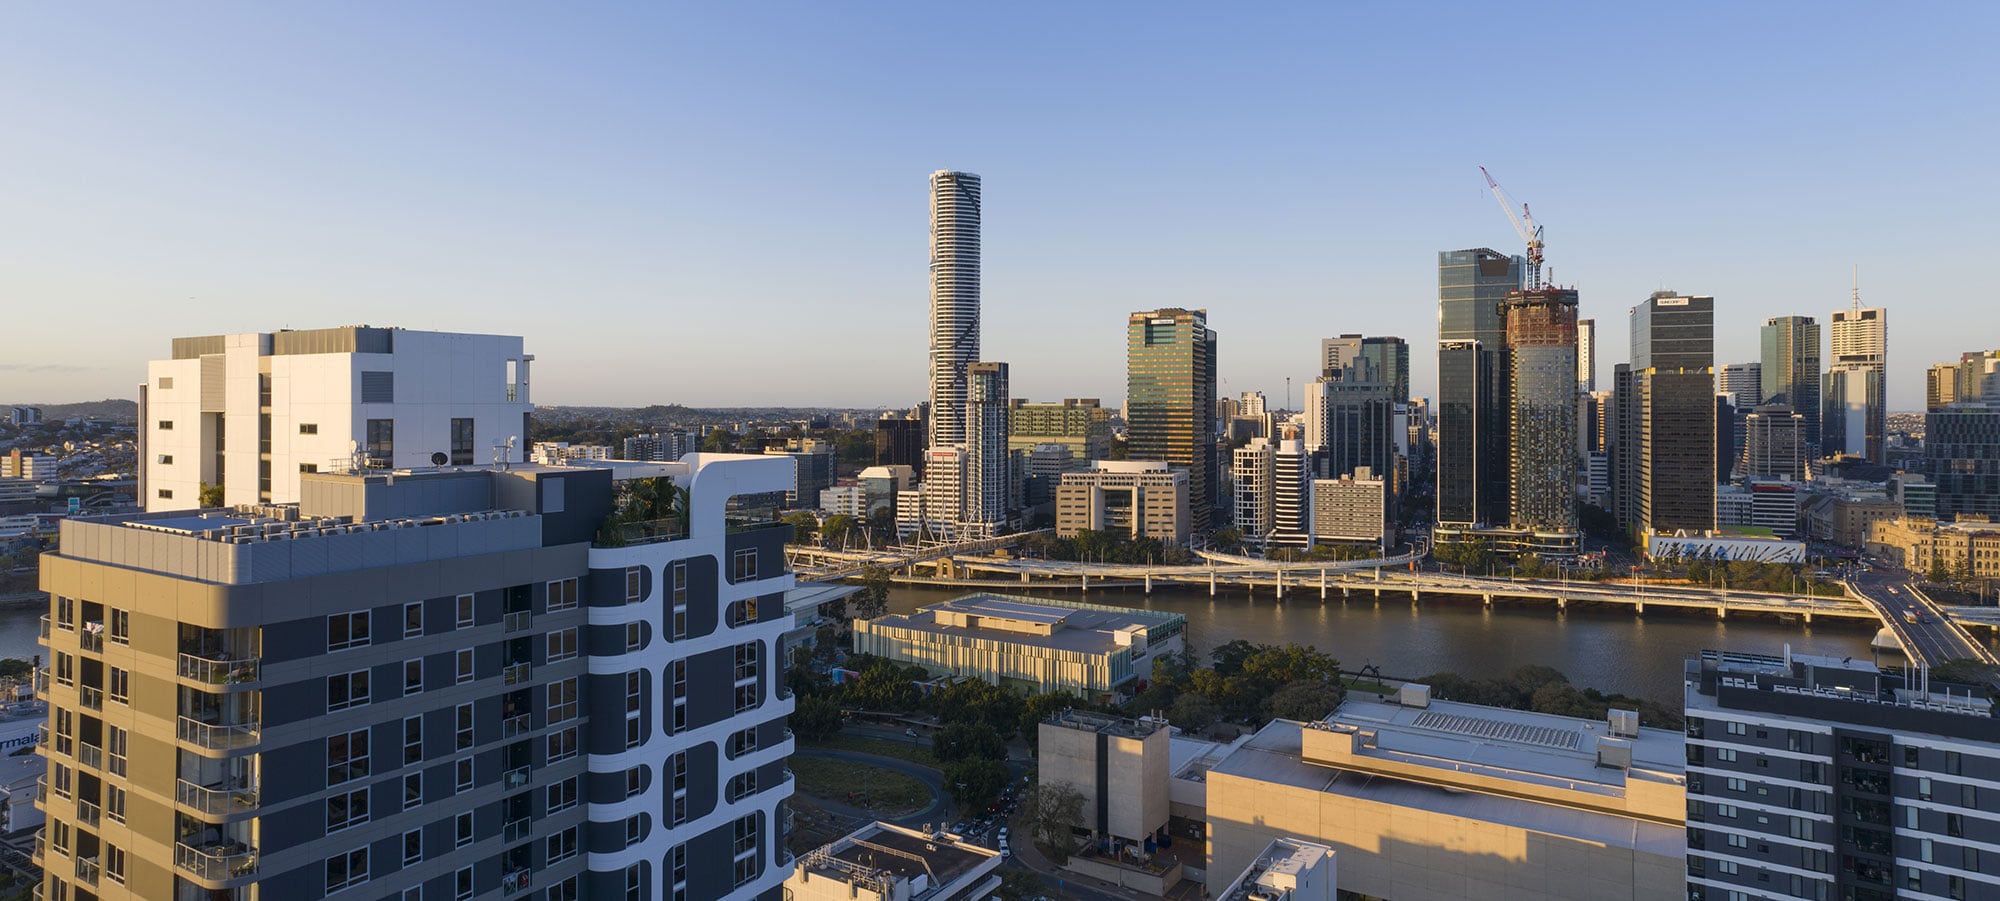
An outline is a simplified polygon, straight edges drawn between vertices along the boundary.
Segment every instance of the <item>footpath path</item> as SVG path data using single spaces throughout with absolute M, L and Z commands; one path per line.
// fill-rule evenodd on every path
M 802 747 L 793 752 L 798 756 L 823 758 L 873 766 L 894 771 L 918 780 L 930 792 L 931 802 L 920 810 L 900 817 L 886 818 L 878 812 L 845 803 L 844 799 L 813 796 L 823 807 L 835 813 L 861 820 L 882 820 L 905 826 L 920 826 L 926 823 L 949 825 L 950 803 L 939 770 L 898 758 L 846 750 Z

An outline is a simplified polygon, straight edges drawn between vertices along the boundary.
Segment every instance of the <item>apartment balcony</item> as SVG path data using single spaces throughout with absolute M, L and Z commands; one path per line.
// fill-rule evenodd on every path
M 502 738 L 511 738 L 525 734 L 533 729 L 532 714 L 522 714 L 507 718 L 502 721 Z
M 260 806 L 260 795 L 255 786 L 203 786 L 184 780 L 177 780 L 176 799 L 180 805 L 210 816 L 219 816 L 254 811 Z
M 532 888 L 532 870 L 528 868 L 524 868 L 503 873 L 501 884 L 504 897 L 509 897 L 519 894 L 529 892 Z
M 533 615 L 531 611 L 518 611 L 504 614 L 504 631 L 509 634 L 527 631 L 532 627 Z
M 103 653 L 104 635 L 102 631 L 95 631 L 85 630 L 78 633 L 78 637 L 80 648 L 85 651 L 97 653 Z
M 175 848 L 175 867 L 200 879 L 217 882 L 255 875 L 258 869 L 258 855 L 256 849 L 237 842 L 215 842 L 196 847 L 177 841 Z
M 101 819 L 101 806 L 95 803 L 81 798 L 77 800 L 77 818 L 80 824 L 94 827 L 98 825 Z
M 37 740 L 38 746 L 46 748 L 50 745 L 51 737 L 50 726 L 45 722 L 37 727 Z
M 520 817 L 503 823 L 503 842 L 510 843 L 528 838 L 533 833 L 533 820 L 528 817 Z
M 48 668 L 46 666 L 35 669 L 33 677 L 34 689 L 37 697 L 45 697 L 49 689 L 51 680 Z
M 532 676 L 532 664 L 527 662 L 508 664 L 503 669 L 503 685 L 512 685 L 528 683 Z
M 48 614 L 43 614 L 39 619 L 39 637 L 43 639 L 49 638 L 51 633 L 51 616 Z
M 526 786 L 532 779 L 531 766 L 520 766 L 503 773 L 503 786 L 508 790 Z
M 182 678 L 208 686 L 236 686 L 254 684 L 261 679 L 261 657 L 232 658 L 215 658 L 183 653 L 178 655 L 178 675 Z
M 48 784 L 46 776 L 41 776 L 37 778 L 36 794 L 36 801 L 46 806 L 48 794 Z
M 259 723 L 215 724 L 203 722 L 183 715 L 178 720 L 178 741 L 211 750 L 229 750 L 249 747 L 258 743 L 261 737 Z
M 94 711 L 102 711 L 104 704 L 104 693 L 102 689 L 89 686 L 81 686 L 79 689 L 80 703 L 83 708 Z
M 83 743 L 79 743 L 76 759 L 81 766 L 97 769 L 103 769 L 104 753 L 102 747 Z
M 38 832 L 35 837 L 30 860 L 37 866 L 45 866 L 47 841 L 45 834 Z
M 75 860 L 75 874 L 77 881 L 83 884 L 94 886 L 98 884 L 101 870 L 99 863 L 93 859 L 80 859 Z

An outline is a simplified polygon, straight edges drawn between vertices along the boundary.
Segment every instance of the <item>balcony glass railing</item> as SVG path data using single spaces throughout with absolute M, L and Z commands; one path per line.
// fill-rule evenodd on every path
M 255 786 L 201 786 L 185 780 L 177 780 L 177 802 L 201 813 L 211 815 L 223 815 L 254 810 L 259 806 L 259 793 Z
M 104 703 L 104 693 L 102 689 L 89 686 L 80 686 L 79 693 L 81 706 L 87 710 L 102 711 Z
M 87 631 L 79 632 L 78 640 L 82 650 L 98 653 L 103 653 L 104 636 L 101 631 Z
M 41 638 L 49 638 L 51 631 L 51 616 L 47 614 L 43 614 L 39 619 L 39 634 Z
M 507 790 L 526 786 L 532 779 L 530 766 L 521 766 L 507 771 L 503 774 L 503 784 Z
M 82 799 L 77 800 L 77 818 L 82 825 L 95 826 L 101 821 L 101 807 L 96 803 Z
M 503 684 L 508 685 L 522 684 L 528 682 L 532 676 L 532 664 L 524 662 L 509 665 L 503 668 Z
M 512 738 L 532 730 L 532 716 L 528 714 L 522 714 L 504 719 L 502 723 L 502 732 L 503 738 Z
M 81 766 L 99 769 L 103 768 L 103 761 L 104 753 L 101 747 L 80 742 L 76 756 L 77 761 Z
M 260 741 L 260 729 L 257 723 L 231 724 L 210 724 L 181 715 L 178 721 L 178 740 L 212 750 L 226 750 L 251 746 Z
M 532 626 L 533 616 L 532 611 L 516 611 L 505 614 L 504 619 L 504 631 L 509 634 L 528 630 Z
M 99 880 L 100 867 L 96 860 L 79 858 L 75 863 L 75 874 L 78 881 L 88 885 L 97 885 Z
M 47 667 L 40 667 L 34 671 L 34 688 L 38 697 L 44 695 L 48 692 L 50 684 L 50 675 Z
M 515 842 L 526 838 L 532 834 L 532 819 L 527 817 L 520 817 L 503 823 L 503 842 Z
M 46 836 L 38 833 L 35 837 L 31 857 L 32 862 L 39 866 L 44 866 L 47 846 L 46 841 Z
M 211 685 L 238 685 L 254 683 L 260 679 L 261 657 L 230 658 L 206 657 L 183 653 L 178 656 L 179 677 Z
M 48 795 L 48 784 L 46 776 L 37 777 L 36 798 L 37 802 L 46 804 Z
M 175 851 L 175 867 L 202 879 L 213 881 L 223 881 L 256 874 L 258 867 L 257 850 L 238 842 L 213 842 L 198 847 L 176 842 Z
M 532 871 L 526 867 L 503 874 L 501 883 L 504 896 L 511 896 L 530 891 L 532 887 L 531 875 Z

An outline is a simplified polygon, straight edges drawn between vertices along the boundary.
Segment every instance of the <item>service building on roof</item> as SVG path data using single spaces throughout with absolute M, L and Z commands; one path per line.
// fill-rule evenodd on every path
M 1636 715 L 1617 710 L 1604 722 L 1428 699 L 1426 688 L 1410 684 L 1399 697 L 1383 701 L 1352 698 L 1321 722 L 1275 721 L 1207 772 L 1208 872 L 1214 890 L 1251 865 L 1273 839 L 1291 837 L 1324 844 L 1338 853 L 1340 891 L 1403 901 L 1443 901 L 1468 898 L 1627 899 L 1684 899 L 1685 739 L 1678 731 L 1637 727 Z
M 1093 699 L 1111 696 L 1150 676 L 1154 658 L 1162 654 L 1177 653 L 1184 648 L 1185 617 L 1172 613 L 992 594 L 974 594 L 927 607 L 908 615 L 891 615 L 854 623 L 855 651 L 922 666 L 934 674 L 978 678 L 994 684 L 1040 692 L 1067 690 Z

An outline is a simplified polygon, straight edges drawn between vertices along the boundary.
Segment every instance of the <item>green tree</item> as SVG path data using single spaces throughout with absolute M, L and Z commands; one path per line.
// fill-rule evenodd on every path
M 198 504 L 204 508 L 220 507 L 224 505 L 224 486 L 219 483 L 212 485 L 202 480 L 198 485 Z
M 858 523 L 854 516 L 846 514 L 835 514 L 827 518 L 819 527 L 819 532 L 823 545 L 830 547 L 842 547 L 858 529 Z
M 1211 533 L 1209 537 L 1209 547 L 1220 553 L 1231 554 L 1240 553 L 1243 548 L 1244 537 L 1241 531 L 1233 527 L 1224 527 Z
M 1032 841 L 1045 851 L 1051 853 L 1055 862 L 1066 861 L 1068 855 L 1075 847 L 1072 828 L 1083 825 L 1084 796 L 1077 788 L 1067 782 L 1036 782 L 1021 797 L 1021 818 Z
M 1295 643 L 1280 647 L 1264 646 L 1243 661 L 1241 669 L 1244 676 L 1260 681 L 1273 688 L 1288 683 L 1304 681 L 1333 682 L 1339 678 L 1339 664 L 1336 659 L 1309 646 L 1303 646 Z
M 33 670 L 33 666 L 30 661 L 14 658 L 0 659 L 0 677 L 20 677 L 25 676 Z
M 932 754 L 939 762 L 949 762 L 967 759 L 981 759 L 1004 760 L 1007 754 L 1005 741 L 996 730 L 982 722 L 960 722 L 947 725 L 937 731 L 932 738 Z
M 799 511 L 788 514 L 782 518 L 783 522 L 791 526 L 793 530 L 793 537 L 792 542 L 798 544 L 815 544 L 819 526 L 817 518 L 811 513 L 803 511 Z
M 1067 691 L 1056 691 L 1032 695 L 1024 699 L 1019 719 L 1020 733 L 1028 739 L 1030 748 L 1036 747 L 1040 723 L 1065 710 L 1076 708 L 1091 708 L 1081 698 Z
M 1041 876 L 1033 871 L 1025 869 L 1004 869 L 998 871 L 1002 882 L 995 890 L 995 897 L 1003 901 L 1034 901 L 1047 896 L 1048 890 Z
M 717 429 L 704 436 L 701 449 L 705 452 L 734 452 L 738 445 L 738 435 L 726 429 Z
M 1017 730 L 1023 705 L 1021 696 L 981 680 L 967 678 L 932 691 L 925 704 L 942 723 L 977 723 L 990 728 L 1002 742 L 1012 737 Z
M 1197 734 L 1206 730 L 1220 718 L 1222 711 L 1219 705 L 1205 695 L 1190 692 L 1180 695 L 1168 710 L 1169 721 L 1192 734 Z
M 892 583 L 890 570 L 869 563 L 861 572 L 862 589 L 847 598 L 846 610 L 853 619 L 871 620 L 886 614 L 890 588 Z
M 943 766 L 942 775 L 955 801 L 967 812 L 982 811 L 991 806 L 1012 777 L 1004 761 L 987 758 L 971 757 L 953 761 Z
M 828 737 L 839 731 L 843 723 L 841 708 L 838 702 L 829 697 L 821 696 L 800 696 L 794 710 L 787 722 L 799 738 L 807 740 L 816 740 Z
M 1941 556 L 1934 552 L 1931 559 L 1928 576 L 1929 581 L 1941 584 L 1946 582 L 1950 577 L 1949 570 Z
M 1244 662 L 1264 648 L 1243 639 L 1234 639 L 1213 649 L 1210 656 L 1216 673 L 1225 677 L 1234 675 L 1242 669 Z
M 1340 706 L 1345 697 L 1345 689 L 1339 682 L 1297 681 L 1285 685 L 1269 695 L 1264 702 L 1264 712 L 1267 717 L 1304 721 L 1320 720 Z

